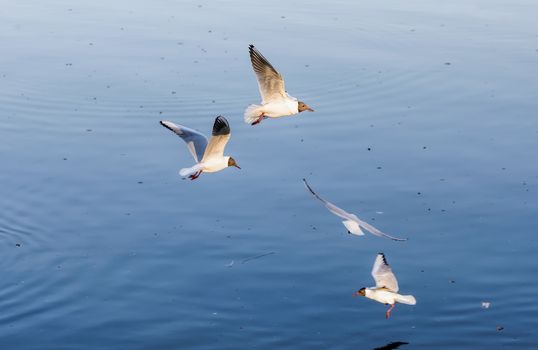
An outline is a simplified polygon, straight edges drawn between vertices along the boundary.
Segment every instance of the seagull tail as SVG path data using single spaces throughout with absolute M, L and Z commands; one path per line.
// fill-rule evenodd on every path
M 412 295 L 399 295 L 396 297 L 396 301 L 403 304 L 414 305 L 416 304 L 416 300 L 414 296 Z
M 197 164 L 189 168 L 183 168 L 179 171 L 179 175 L 185 178 L 186 177 L 193 175 L 197 172 L 203 170 L 203 166 L 201 164 Z
M 364 234 L 360 227 L 355 221 L 351 220 L 346 220 L 342 222 L 350 234 L 353 234 L 359 236 L 365 235 Z
M 246 109 L 244 113 L 244 119 L 246 123 L 251 124 L 256 121 L 259 117 L 261 113 L 260 108 L 261 110 L 262 105 L 250 104 Z

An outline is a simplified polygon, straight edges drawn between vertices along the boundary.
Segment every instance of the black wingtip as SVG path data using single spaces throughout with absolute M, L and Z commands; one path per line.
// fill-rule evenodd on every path
M 228 121 L 224 117 L 220 115 L 216 117 L 213 128 L 212 135 L 215 136 L 226 135 L 230 134 L 230 127 Z
M 382 257 L 383 262 L 385 265 L 389 265 L 387 261 L 384 253 L 380 252 L 381 253 L 377 253 L 380 254 Z
M 161 120 L 160 122 L 159 120 L 160 125 L 161 125 L 169 130 L 173 131 L 174 133 L 174 130 L 169 127 L 169 126 L 164 123 L 166 121 Z
M 313 195 L 317 197 L 318 197 L 316 193 L 313 190 L 308 183 L 304 177 L 303 180 L 303 181 L 309 192 Z

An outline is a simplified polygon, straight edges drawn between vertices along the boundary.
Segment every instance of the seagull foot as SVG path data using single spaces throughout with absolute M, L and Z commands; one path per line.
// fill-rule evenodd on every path
M 191 180 L 194 180 L 198 178 L 200 176 L 201 172 L 202 171 L 199 171 L 194 174 L 189 176 L 190 181 Z
M 387 320 L 390 316 L 392 310 L 395 306 L 395 304 L 393 304 L 386 312 L 386 318 Z
M 265 117 L 263 113 L 258 117 L 258 119 L 257 120 L 250 124 L 253 126 L 258 124 L 261 123 L 261 122 Z

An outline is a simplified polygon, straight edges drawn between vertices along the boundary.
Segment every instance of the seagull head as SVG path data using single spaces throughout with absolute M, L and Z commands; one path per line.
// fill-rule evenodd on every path
M 354 293 L 353 296 L 365 296 L 366 294 L 366 288 L 361 288 L 361 289 Z
M 308 105 L 301 101 L 298 101 L 298 112 L 308 111 L 313 112 L 314 112 L 314 109 L 310 108 Z
M 228 167 L 233 166 L 237 167 L 235 168 L 241 169 L 237 164 L 235 160 L 231 157 L 229 157 L 228 162 Z

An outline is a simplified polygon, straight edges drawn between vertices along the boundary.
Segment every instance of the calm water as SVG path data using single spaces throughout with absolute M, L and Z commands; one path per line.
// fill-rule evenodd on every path
M 0 140 L 0 349 L 375 349 L 393 342 L 407 342 L 400 349 L 527 349 L 538 348 L 537 251 L 538 131 L 538 4 L 533 1 L 454 1 L 450 4 L 426 1 L 398 2 L 302 2 L 198 1 L 33 1 L 3 1 L 0 17 Z M 234 133 L 227 151 L 244 168 L 203 175 L 195 182 L 181 180 L 176 171 L 193 161 L 181 141 L 157 123 L 164 118 L 208 132 L 217 114 L 228 116 Z M 246 50 L 253 42 L 287 78 L 287 90 L 312 106 L 317 112 L 250 126 L 242 122 L 243 107 L 260 99 Z M 389 321 L 383 317 L 386 306 L 350 295 L 360 287 L 373 285 L 369 271 L 377 251 L 385 252 L 400 282 L 402 292 L 416 295 L 417 306 L 398 305 Z M 347 236 L 342 225 L 306 192 L 300 178 L 307 177 L 318 193 L 396 236 L 410 237 L 403 244 L 369 236 Z M 483 301 L 492 303 L 489 309 L 480 308 Z

